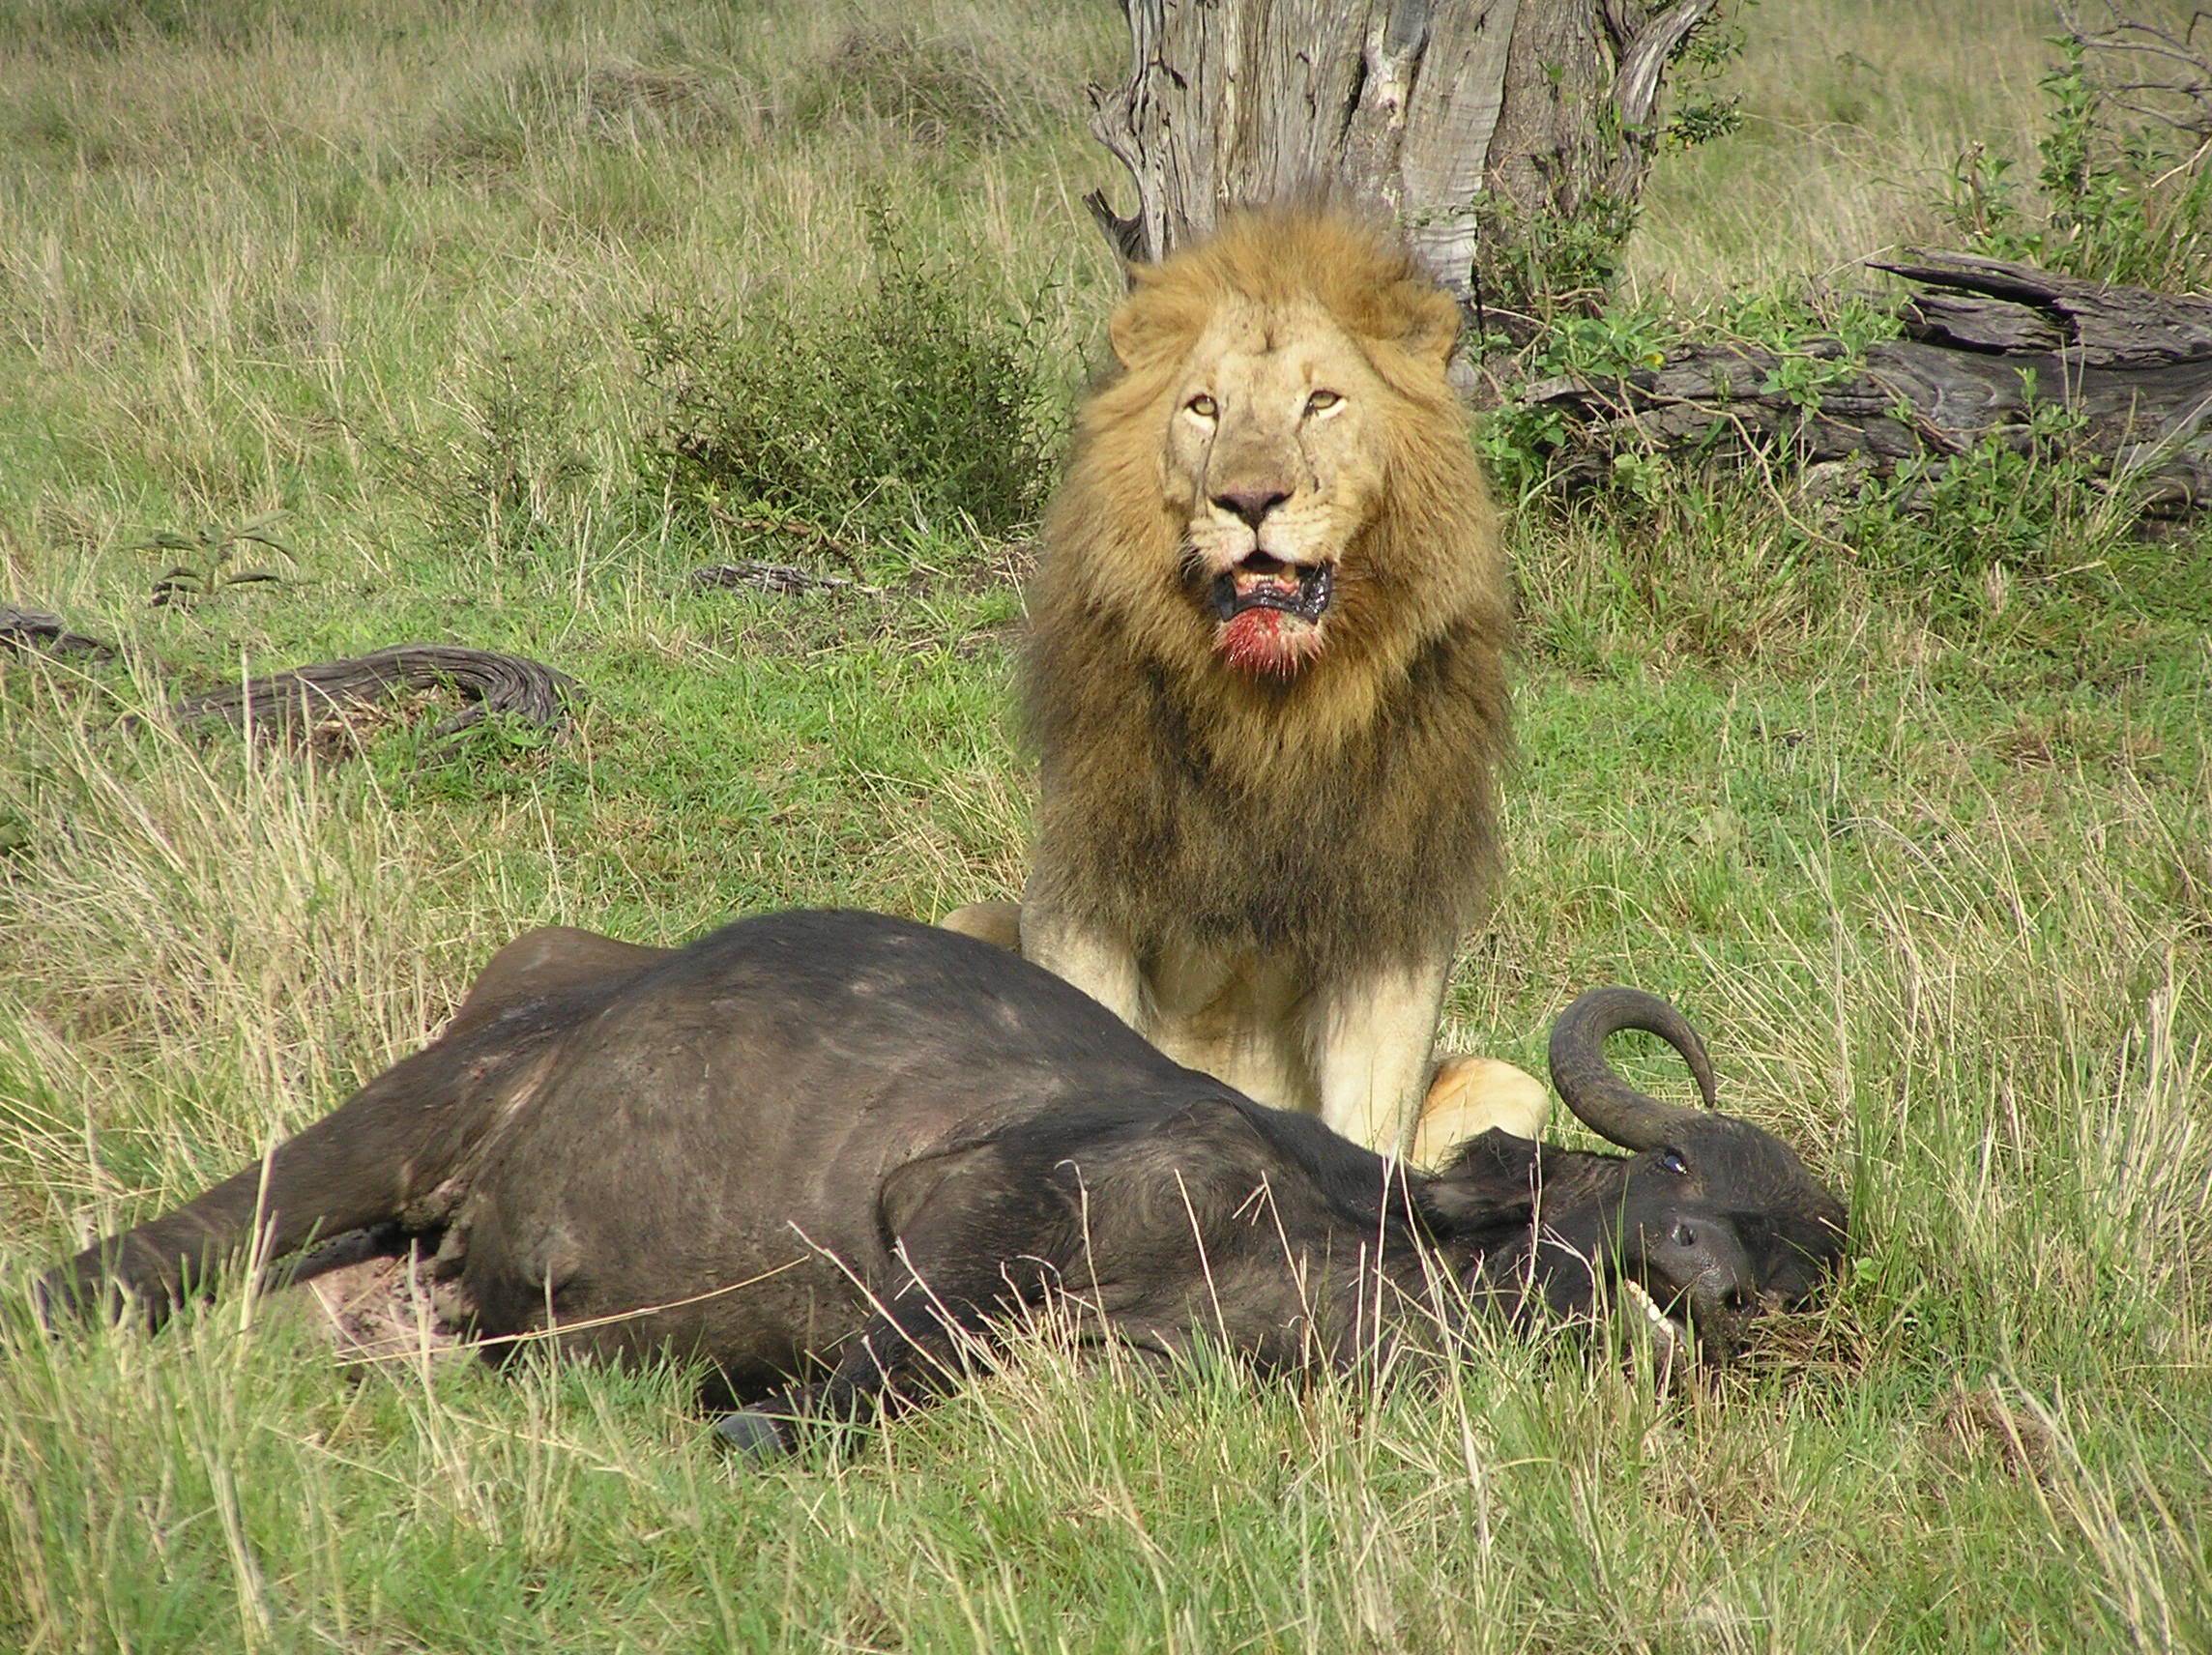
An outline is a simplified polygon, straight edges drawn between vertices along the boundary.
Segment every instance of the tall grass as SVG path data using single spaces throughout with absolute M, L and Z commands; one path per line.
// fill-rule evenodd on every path
M 1276 1385 L 1211 1364 L 1166 1382 L 1082 1364 L 1049 1337 L 937 1411 L 784 1467 L 741 1471 L 707 1449 L 684 1374 L 421 1364 L 341 1373 L 297 1305 L 226 1295 L 165 1331 L 48 1340 L 30 1327 L 24 1285 L 44 1263 L 249 1161 L 434 1029 L 500 939 L 551 920 L 663 943 L 767 905 L 838 901 L 921 915 L 1018 887 L 1030 786 L 1005 708 L 1023 530 L 888 491 L 859 516 L 832 515 L 838 488 L 684 512 L 651 457 L 671 407 L 637 350 L 639 319 L 684 309 L 774 370 L 782 326 L 836 359 L 827 396 L 787 373 L 770 413 L 789 442 L 908 372 L 882 339 L 819 329 L 883 291 L 869 213 L 893 203 L 901 247 L 948 281 L 944 349 L 1026 316 L 1038 404 L 1064 409 L 1117 282 L 1078 198 L 1111 169 L 1081 134 L 1080 80 L 1120 67 L 1111 8 L 594 5 L 471 12 L 408 0 L 306 8 L 41 2 L 0 19 L 0 597 L 126 645 L 118 664 L 0 662 L 0 1645 L 27 1648 L 2169 1649 L 2212 1642 L 2212 541 L 2139 542 L 2073 478 L 2036 467 L 1952 501 L 2001 534 L 1688 474 L 1579 508 L 1518 502 L 1512 532 L 1526 623 L 1504 902 L 1455 975 L 1446 1039 L 1535 1065 L 1548 1018 L 1583 984 L 1621 977 L 1674 995 L 1711 1034 L 1729 1105 L 1789 1135 L 1853 1196 L 1855 1259 L 1822 1311 L 1775 1329 L 1747 1368 L 1671 1397 L 1580 1344 L 1490 1337 L 1447 1383 Z M 1686 302 L 1811 272 L 1927 232 L 1941 173 L 1969 139 L 2031 158 L 2048 19 L 2029 6 L 1804 0 L 1751 11 L 1744 135 L 1662 161 L 1631 271 Z M 400 719 L 348 761 L 119 722 L 181 684 L 417 637 L 531 651 L 578 677 L 587 696 L 568 736 L 429 745 Z M 149 607 L 151 531 L 235 527 L 275 513 L 300 568 L 185 606 Z M 799 598 L 693 589 L 690 567 L 743 556 L 862 578 Z M 1672 1065 L 1631 1050 L 1641 1081 L 1679 1089 Z

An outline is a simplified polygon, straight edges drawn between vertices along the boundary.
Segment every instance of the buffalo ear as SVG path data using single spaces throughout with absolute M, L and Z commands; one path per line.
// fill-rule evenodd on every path
M 1418 1206 L 1434 1228 L 1445 1233 L 1508 1224 L 1525 1224 L 1534 1218 L 1539 1147 L 1529 1140 L 1493 1127 L 1465 1143 L 1446 1165 L 1422 1189 Z
M 928 1209 L 962 1210 L 972 1208 L 982 1199 L 1006 1187 L 1004 1157 L 995 1135 L 951 1144 L 893 1169 L 884 1179 L 878 1191 L 878 1220 L 887 1248 L 894 1247 Z

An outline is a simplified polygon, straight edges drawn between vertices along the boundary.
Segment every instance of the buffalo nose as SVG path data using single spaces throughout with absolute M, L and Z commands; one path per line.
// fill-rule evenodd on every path
M 1655 1261 L 1676 1288 L 1687 1295 L 1693 1316 L 1742 1317 L 1752 1308 L 1756 1294 L 1756 1277 L 1747 1253 L 1731 1226 L 1706 1216 L 1699 1221 L 1676 1219 L 1666 1231 Z
M 1266 514 L 1290 497 L 1288 491 L 1266 486 L 1227 489 L 1212 496 L 1212 502 L 1217 508 L 1231 512 L 1257 532 Z

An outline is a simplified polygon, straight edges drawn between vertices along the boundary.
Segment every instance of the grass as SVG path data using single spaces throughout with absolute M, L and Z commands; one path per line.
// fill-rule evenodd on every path
M 1343 1380 L 1298 1392 L 1210 1368 L 1171 1388 L 1080 1368 L 1048 1343 L 934 1414 L 787 1468 L 736 1473 L 706 1447 L 682 1376 L 551 1368 L 343 1374 L 284 1304 L 225 1297 L 158 1337 L 37 1338 L 22 1290 L 45 1262 L 230 1172 L 425 1036 L 500 939 L 555 919 L 660 943 L 769 905 L 839 901 L 919 915 L 1017 887 L 1030 788 L 1006 710 L 1021 543 L 906 491 L 841 511 L 837 483 L 757 502 L 741 473 L 673 502 L 638 319 L 683 311 L 771 361 L 809 362 L 876 291 L 887 204 L 911 268 L 959 274 L 929 302 L 1022 324 L 1025 406 L 1064 410 L 1115 286 L 1078 198 L 1110 169 L 1081 135 L 1080 81 L 1120 64 L 1110 8 L 919 5 L 893 30 L 863 9 L 596 3 L 476 14 L 407 0 L 307 9 L 32 1 L 0 33 L 0 595 L 126 647 L 120 666 L 0 664 L 0 1640 L 29 1650 L 586 1648 L 2170 1648 L 2212 1643 L 2212 539 L 2138 540 L 2062 474 L 2009 476 L 1981 539 L 1723 479 L 1677 476 L 1650 499 L 1511 503 L 1526 625 L 1505 902 L 1454 978 L 1448 1039 L 1533 1065 L 1549 1017 L 1584 983 L 1624 977 L 1676 996 L 1711 1033 L 1732 1106 L 1788 1134 L 1852 1194 L 1859 1253 L 1829 1306 L 1710 1390 L 1668 1398 L 1568 1347 L 1498 1342 L 1441 1389 Z M 1898 14 L 1850 0 L 1754 10 L 1743 136 L 1663 161 L 1630 272 L 1687 305 L 1928 234 L 1935 179 L 1968 137 L 2029 155 L 2043 20 L 1996 0 Z M 534 652 L 583 681 L 589 697 L 561 740 L 493 730 L 434 749 L 404 726 L 365 729 L 361 757 L 329 763 L 116 723 L 179 683 L 417 638 Z M 134 544 L 267 521 L 296 558 L 279 580 L 151 608 L 165 559 Z M 738 557 L 804 564 L 876 589 L 783 598 L 688 588 L 690 567 Z M 804 435 L 807 388 L 791 380 L 777 440 Z

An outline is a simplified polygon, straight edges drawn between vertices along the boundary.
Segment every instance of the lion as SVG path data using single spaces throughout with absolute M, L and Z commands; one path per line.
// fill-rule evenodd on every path
M 1109 322 L 1114 363 L 1079 411 L 1073 456 L 1045 518 L 1021 677 L 1026 722 L 1040 762 L 1039 824 L 1019 915 L 962 911 L 950 922 L 1007 942 L 1100 1001 L 1171 1055 L 1268 1103 L 1304 1110 L 1363 1146 L 1403 1155 L 1430 1081 L 1431 1050 L 1456 944 L 1481 915 L 1499 870 L 1495 778 L 1509 750 L 1510 595 L 1497 520 L 1446 371 L 1460 312 L 1395 240 L 1376 227 L 1328 209 L 1270 209 L 1236 215 L 1208 241 L 1131 273 L 1133 287 Z

